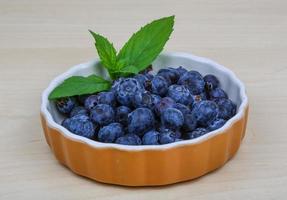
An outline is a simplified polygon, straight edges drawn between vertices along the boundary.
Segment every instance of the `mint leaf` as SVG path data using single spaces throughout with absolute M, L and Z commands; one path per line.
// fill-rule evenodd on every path
M 97 51 L 102 63 L 109 71 L 113 70 L 116 64 L 117 60 L 116 55 L 116 51 L 112 43 L 108 41 L 108 39 L 98 34 L 93 32 L 94 31 L 89 30 L 90 34 L 91 33 L 95 40 L 95 44 Z
M 57 99 L 57 98 L 73 96 L 77 95 L 90 94 L 103 91 L 109 90 L 111 86 L 110 82 L 98 76 L 94 75 L 91 75 L 87 77 L 77 76 L 73 76 L 67 79 L 53 90 L 50 94 L 49 97 L 50 101 L 52 99 Z
M 174 20 L 174 16 L 170 16 L 156 20 L 148 24 L 143 27 L 137 32 L 132 35 L 132 36 L 120 51 L 117 57 L 117 62 L 122 64 L 118 65 L 115 71 L 120 72 L 125 68 L 125 72 L 137 73 L 147 68 L 150 63 L 154 60 L 163 49 L 165 44 L 169 38 L 173 30 Z M 127 66 L 135 66 L 130 68 L 130 67 L 124 68 Z M 137 69 L 135 71 L 134 67 Z

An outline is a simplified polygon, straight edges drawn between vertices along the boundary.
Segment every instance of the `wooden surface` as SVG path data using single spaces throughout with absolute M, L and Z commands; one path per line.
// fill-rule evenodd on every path
M 220 199 L 287 199 L 287 135 L 286 131 L 287 113 L 287 36 L 287 0 L 249 0 L 233 1 L 194 0 L 166 1 L 162 0 L 126 1 L 95 0 L 85 1 L 73 1 L 5 0 L 0 0 L 0 151 L 0 199 L 126 199 Z M 166 187 L 130 188 L 101 184 L 75 175 L 56 161 L 45 141 L 40 122 L 39 113 L 41 92 L 48 84 L 52 78 L 76 64 L 84 62 L 96 57 L 93 41 L 87 30 L 91 29 L 105 35 L 113 41 L 118 49 L 127 40 L 131 33 L 147 22 L 171 14 L 176 14 L 175 30 L 165 49 L 169 51 L 183 51 L 211 58 L 233 70 L 246 85 L 250 101 L 250 116 L 245 139 L 237 155 L 221 169 L 199 179 Z

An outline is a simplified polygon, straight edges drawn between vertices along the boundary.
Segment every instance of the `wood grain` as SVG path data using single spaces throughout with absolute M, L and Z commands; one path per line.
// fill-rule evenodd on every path
M 286 199 L 287 171 L 287 136 L 286 132 L 287 106 L 287 56 L 287 0 L 248 0 L 234 1 L 190 0 L 172 1 L 156 0 L 134 1 L 91 0 L 87 1 L 61 0 L 57 1 L 23 0 L 0 0 L 0 138 L 0 199 L 126 199 L 237 199 Z M 250 116 L 245 139 L 237 155 L 222 168 L 204 177 L 191 181 L 166 187 L 130 188 L 102 184 L 77 176 L 57 162 L 45 141 L 39 119 L 40 95 L 51 79 L 74 65 L 97 57 L 92 39 L 86 30 L 91 29 L 105 35 L 113 41 L 118 49 L 139 26 L 153 19 L 172 14 L 176 15 L 175 31 L 165 50 L 170 51 L 183 51 L 211 58 L 233 70 L 246 84 L 250 101 Z

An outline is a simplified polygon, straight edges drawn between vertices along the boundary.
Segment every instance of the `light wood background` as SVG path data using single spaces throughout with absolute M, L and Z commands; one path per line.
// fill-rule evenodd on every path
M 45 0 L 0 0 L 0 199 L 126 199 L 220 199 L 287 199 L 287 29 L 287 0 L 241 0 L 237 1 L 221 0 L 186 0 L 174 1 L 154 0 L 130 1 L 92 0 L 87 1 L 59 0 L 55 1 Z M 76 64 L 84 62 L 96 57 L 93 41 L 87 30 L 91 29 L 105 35 L 113 41 L 118 49 L 127 40 L 130 35 L 142 25 L 154 19 L 172 14 L 176 15 L 175 30 L 165 49 L 169 51 L 183 51 L 211 58 L 233 70 L 246 85 L 250 101 L 250 116 L 245 139 L 237 155 L 221 169 L 196 180 L 164 187 L 132 188 L 101 184 L 75 175 L 56 161 L 45 141 L 39 119 L 40 97 L 42 91 L 54 77 Z

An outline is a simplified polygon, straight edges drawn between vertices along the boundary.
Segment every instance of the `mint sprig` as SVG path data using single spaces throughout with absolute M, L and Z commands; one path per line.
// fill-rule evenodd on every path
M 111 79 L 114 80 L 120 77 L 124 77 L 139 73 L 148 67 L 156 58 L 163 49 L 173 30 L 174 20 L 174 16 L 169 16 L 154 21 L 144 26 L 140 30 L 133 34 L 131 38 L 127 41 L 118 54 L 112 43 L 108 39 L 101 35 L 90 30 L 89 30 L 95 40 L 95 44 L 102 66 L 106 68 L 109 73 Z M 50 93 L 49 99 L 54 99 L 78 95 L 89 94 L 109 90 L 111 86 L 110 82 L 96 75 L 92 75 L 87 77 L 73 76 L 67 79 Z
M 116 62 L 114 58 L 116 51 L 111 43 L 105 38 L 94 32 L 90 31 L 93 36 L 95 40 L 95 45 L 103 66 L 108 70 L 111 76 L 112 80 L 121 76 L 128 76 L 132 74 L 136 74 L 148 67 L 156 58 L 163 49 L 164 46 L 168 40 L 173 30 L 174 20 L 174 16 L 169 17 L 165 17 L 154 21 L 144 26 L 140 30 L 133 34 L 131 38 L 127 41 L 120 51 L 116 57 Z M 112 62 L 107 62 L 107 57 L 112 58 Z M 103 37 L 105 42 L 101 41 Z M 103 52 L 105 52 L 105 56 L 103 56 Z
M 50 94 L 48 98 L 51 100 L 54 99 L 65 97 L 73 96 L 77 95 L 90 94 L 107 90 L 109 90 L 111 86 L 111 83 L 101 77 L 95 75 L 91 75 L 87 77 L 77 76 L 73 76 L 67 79 L 61 84 L 54 89 Z

